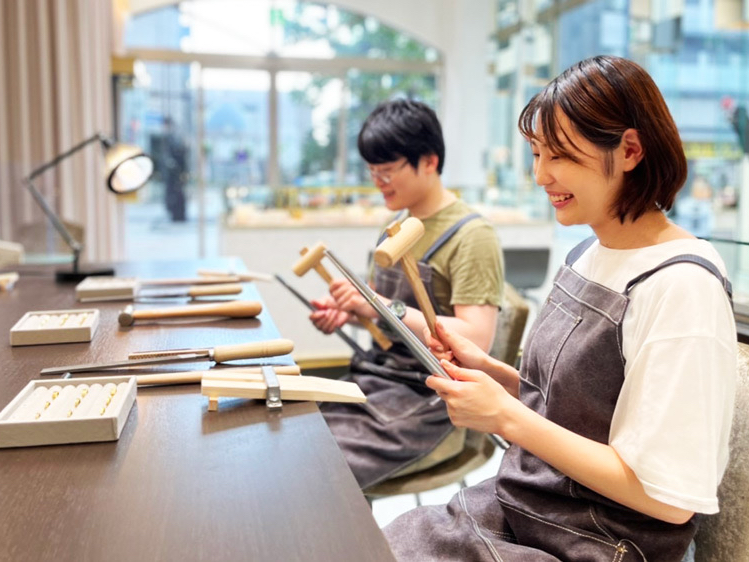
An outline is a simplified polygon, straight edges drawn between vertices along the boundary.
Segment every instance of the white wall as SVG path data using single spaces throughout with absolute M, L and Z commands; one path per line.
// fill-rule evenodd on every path
M 370 14 L 384 23 L 407 33 L 441 51 L 445 62 L 445 71 L 441 81 L 442 101 L 438 111 L 442 121 L 446 143 L 446 164 L 443 177 L 446 186 L 472 187 L 485 185 L 486 175 L 482 160 L 488 145 L 489 106 L 487 76 L 487 40 L 494 27 L 494 0 L 335 0 L 330 2 L 361 14 Z M 129 0 L 129 11 L 135 13 L 175 3 L 174 0 Z

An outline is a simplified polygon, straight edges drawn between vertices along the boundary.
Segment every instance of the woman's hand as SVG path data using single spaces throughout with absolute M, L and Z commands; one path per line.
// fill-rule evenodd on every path
M 454 425 L 460 427 L 466 427 L 486 433 L 502 434 L 501 424 L 504 412 L 509 408 L 520 403 L 507 392 L 504 387 L 487 374 L 478 370 L 462 368 L 444 360 L 440 362 L 452 380 L 433 375 L 426 380 L 427 386 L 433 389 L 446 404 L 449 417 Z
M 311 303 L 317 310 L 311 313 L 309 317 L 315 327 L 322 332 L 326 334 L 330 334 L 348 322 L 351 317 L 349 313 L 338 308 L 334 299 L 330 296 L 326 296 L 321 299 L 312 300 Z
M 371 318 L 377 317 L 377 314 L 373 307 L 368 303 L 351 282 L 346 279 L 341 278 L 333 280 L 329 287 L 330 294 L 335 301 L 337 308 Z
M 439 339 L 435 339 L 430 333 L 427 328 L 424 333 L 424 338 L 433 354 L 439 359 L 451 361 L 467 369 L 478 369 L 483 371 L 487 370 L 488 363 L 490 358 L 481 348 L 470 340 L 452 331 L 448 331 L 444 326 L 440 320 L 436 320 L 436 327 L 437 335 Z

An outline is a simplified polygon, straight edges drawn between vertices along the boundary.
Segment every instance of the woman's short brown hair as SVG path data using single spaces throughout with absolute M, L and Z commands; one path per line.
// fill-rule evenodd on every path
M 521 113 L 518 125 L 522 134 L 530 140 L 538 137 L 537 126 L 541 126 L 545 143 L 553 152 L 576 160 L 575 154 L 564 148 L 563 139 L 570 144 L 555 115 L 557 107 L 565 114 L 580 135 L 607 153 L 605 168 L 607 175 L 611 173 L 612 153 L 620 145 L 623 133 L 628 129 L 636 129 L 645 155 L 633 170 L 625 174 L 623 186 L 613 204 L 612 212 L 623 222 L 629 216 L 633 221 L 656 207 L 668 211 L 672 206 L 677 193 L 687 178 L 687 164 L 678 130 L 659 90 L 652 79 L 644 69 L 630 60 L 611 56 L 597 56 L 579 62 L 565 71 L 534 96 Z

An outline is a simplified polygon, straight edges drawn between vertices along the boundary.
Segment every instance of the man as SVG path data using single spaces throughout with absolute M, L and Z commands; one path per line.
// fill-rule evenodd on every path
M 395 100 L 379 105 L 366 120 L 358 137 L 358 147 L 373 180 L 382 193 L 388 210 L 399 211 L 398 220 L 413 216 L 424 222 L 425 234 L 411 249 L 419 264 L 420 273 L 440 321 L 486 351 L 492 346 L 503 290 L 502 265 L 499 243 L 493 227 L 443 186 L 441 179 L 445 151 L 441 127 L 433 110 L 423 103 L 407 100 Z M 443 403 L 423 383 L 428 374 L 403 343 L 396 341 L 391 349 L 384 351 L 376 344 L 365 356 L 355 355 L 352 361 L 350 379 L 357 383 L 368 397 L 365 404 L 323 403 L 320 408 L 361 487 L 366 489 L 388 478 L 425 457 L 454 430 Z M 379 316 L 347 280 L 337 279 L 331 285 L 329 295 L 312 303 L 319 309 L 310 315 L 312 322 L 323 332 L 328 333 L 352 320 L 354 312 L 376 320 Z M 374 266 L 372 280 L 374 289 L 412 331 L 421 338 L 427 325 L 401 267 L 386 269 Z

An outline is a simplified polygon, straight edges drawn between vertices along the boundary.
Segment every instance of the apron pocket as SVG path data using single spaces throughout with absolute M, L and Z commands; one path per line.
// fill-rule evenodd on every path
M 553 291 L 544 305 L 542 312 L 533 328 L 533 334 L 528 338 L 532 345 L 523 355 L 527 357 L 543 357 L 545 361 L 528 364 L 523 381 L 535 387 L 542 395 L 544 403 L 548 402 L 549 389 L 552 382 L 554 370 L 559 355 L 570 337 L 581 321 L 580 315 L 568 309 L 563 305 L 554 300 Z M 538 346 L 548 350 L 543 353 L 538 354 L 531 351 Z M 553 348 L 547 347 L 553 341 Z

